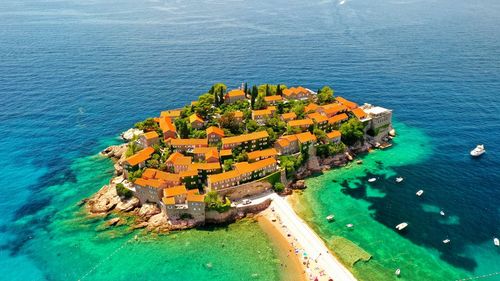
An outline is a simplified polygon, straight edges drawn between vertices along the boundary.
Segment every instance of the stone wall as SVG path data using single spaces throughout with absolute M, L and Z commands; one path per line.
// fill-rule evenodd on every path
M 232 201 L 237 201 L 241 199 L 246 197 L 255 195 L 260 194 L 271 189 L 272 187 L 270 183 L 265 181 L 256 181 L 248 183 L 219 190 L 218 193 L 222 196 L 226 196 Z
M 242 218 L 246 215 L 251 213 L 255 214 L 264 210 L 270 205 L 272 201 L 270 198 L 260 203 L 246 206 L 238 208 L 232 208 L 226 212 L 222 213 L 212 210 L 205 212 L 205 222 L 208 224 L 219 224 L 232 222 L 237 219 Z

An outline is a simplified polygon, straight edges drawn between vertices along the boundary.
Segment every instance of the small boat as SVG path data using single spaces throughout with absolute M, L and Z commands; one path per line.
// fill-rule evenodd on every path
M 330 214 L 332 215 L 328 215 L 326 218 L 326 220 L 330 222 L 334 220 L 334 215 Z
M 498 238 L 494 238 L 493 241 L 495 246 L 498 246 L 496 247 L 500 246 L 500 240 Z
M 451 240 L 450 239 L 446 239 L 442 241 L 444 244 L 447 244 L 451 242 Z
M 445 212 L 442 210 L 441 209 L 440 214 L 441 216 L 445 216 Z
M 424 191 L 422 190 L 420 190 L 416 192 L 416 195 L 420 197 L 421 196 L 423 195 Z
M 370 178 L 369 180 L 368 178 L 368 182 L 372 183 L 370 182 L 374 182 L 378 179 L 374 178 Z
M 402 271 L 398 268 L 397 270 L 396 268 L 395 274 L 396 276 L 400 276 L 401 272 Z
M 363 162 L 362 160 L 359 160 L 355 163 L 360 164 L 364 163 Z
M 395 135 L 396 137 L 396 130 L 395 129 L 391 129 L 389 132 L 389 135 L 394 137 Z
M 403 181 L 405 179 L 402 177 L 397 177 L 396 180 L 397 183 L 399 183 Z
M 351 228 L 355 225 L 351 224 L 347 224 L 346 226 L 347 228 Z
M 403 223 L 398 224 L 395 228 L 400 231 L 401 231 L 407 227 L 408 225 L 409 224 L 405 222 L 401 222 Z
M 471 156 L 476 157 L 480 156 L 481 155 L 486 152 L 484 148 L 484 145 L 477 145 L 476 148 L 473 149 L 470 153 Z

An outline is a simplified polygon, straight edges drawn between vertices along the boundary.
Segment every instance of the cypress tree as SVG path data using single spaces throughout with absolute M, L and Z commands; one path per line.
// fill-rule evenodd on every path
M 281 85 L 279 84 L 277 84 L 277 88 L 276 93 L 277 95 L 282 96 Z
M 219 94 L 219 102 L 222 104 L 224 101 L 224 92 L 223 87 L 220 87 Z
M 270 96 L 270 91 L 269 84 L 266 84 L 266 96 Z

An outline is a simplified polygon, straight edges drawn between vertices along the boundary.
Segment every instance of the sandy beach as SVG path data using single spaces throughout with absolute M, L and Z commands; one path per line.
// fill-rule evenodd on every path
M 284 275 L 293 279 L 286 278 L 288 280 L 319 280 L 317 281 L 340 280 L 351 281 L 356 280 L 352 274 L 334 257 L 321 239 L 293 210 L 291 206 L 285 199 L 276 194 L 270 195 L 273 200 L 270 207 L 263 212 L 259 218 L 259 222 L 263 228 L 270 236 L 281 250 L 279 255 L 283 262 L 288 265 L 284 270 Z M 297 270 L 297 264 L 302 267 Z M 283 257 L 283 253 L 287 253 L 287 255 Z M 269 228 L 270 224 L 274 228 Z M 281 237 L 277 237 L 278 232 Z

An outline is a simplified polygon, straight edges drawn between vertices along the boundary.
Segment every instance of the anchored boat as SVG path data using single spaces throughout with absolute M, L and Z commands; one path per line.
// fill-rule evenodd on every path
M 476 148 L 473 149 L 470 153 L 471 156 L 476 157 L 477 157 L 485 153 L 484 145 L 477 145 Z
M 422 190 L 420 190 L 416 192 L 416 195 L 420 197 L 421 196 L 423 195 L 424 191 Z
M 407 227 L 408 225 L 409 224 L 405 222 L 401 222 L 403 223 L 398 224 L 395 228 L 400 231 L 401 231 Z

